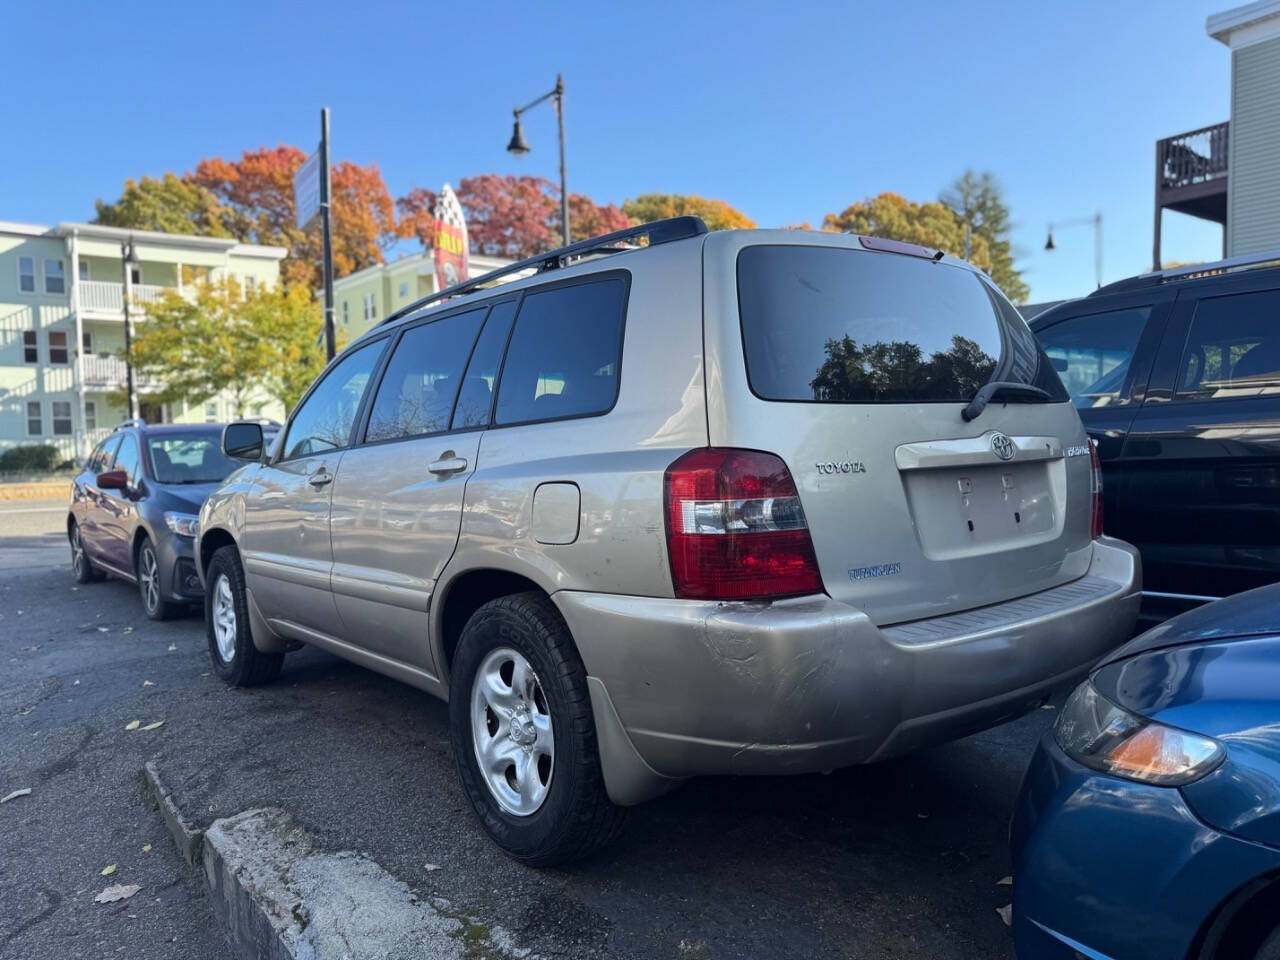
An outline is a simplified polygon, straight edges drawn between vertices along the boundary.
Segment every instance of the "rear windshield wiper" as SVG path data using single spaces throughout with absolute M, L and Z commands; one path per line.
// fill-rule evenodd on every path
M 1049 402 L 1053 399 L 1047 391 L 1029 384 L 1013 381 L 992 381 L 982 387 L 962 411 L 962 418 L 967 422 L 972 421 L 982 414 L 992 398 L 1001 393 L 1016 394 L 1036 402 Z

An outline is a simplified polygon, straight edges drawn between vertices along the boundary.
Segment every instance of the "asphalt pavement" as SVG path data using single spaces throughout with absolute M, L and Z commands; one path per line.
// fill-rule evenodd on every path
M 588 862 L 543 872 L 519 866 L 500 854 L 473 819 L 456 779 L 443 704 L 405 686 L 312 649 L 290 654 L 279 682 L 250 690 L 229 690 L 211 673 L 200 616 L 154 624 L 143 615 L 135 586 L 114 580 L 77 587 L 72 578 L 58 504 L 0 510 L 0 796 L 24 787 L 33 793 L 0 805 L 0 958 L 119 956 L 138 958 L 226 958 L 230 952 L 208 906 L 203 877 L 181 860 L 140 788 L 142 765 L 153 759 L 184 815 L 201 826 L 252 808 L 281 807 L 327 851 L 350 851 L 371 860 L 426 901 L 444 904 L 474 930 L 501 929 L 523 948 L 543 957 L 826 957 L 999 960 L 1013 957 L 1008 931 L 996 910 L 1010 901 L 1007 825 L 1022 771 L 1054 711 L 1042 710 L 990 732 L 882 764 L 799 778 L 706 778 L 633 810 L 620 843 Z M 93 898 L 111 882 L 141 886 L 132 899 L 103 906 Z

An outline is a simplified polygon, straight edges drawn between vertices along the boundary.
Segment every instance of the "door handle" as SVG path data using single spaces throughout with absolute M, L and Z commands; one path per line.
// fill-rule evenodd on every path
M 468 462 L 465 458 L 449 455 L 433 462 L 428 465 L 428 470 L 434 474 L 440 475 L 444 475 L 458 472 L 466 469 Z
M 314 487 L 318 488 L 331 482 L 334 476 L 323 469 L 312 474 L 307 481 Z

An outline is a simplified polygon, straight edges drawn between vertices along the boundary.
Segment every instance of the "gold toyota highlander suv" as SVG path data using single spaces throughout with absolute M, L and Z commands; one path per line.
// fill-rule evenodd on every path
M 331 361 L 269 448 L 255 423 L 229 425 L 224 450 L 246 462 L 203 506 L 197 546 L 213 665 L 230 684 L 251 684 L 275 678 L 288 648 L 307 642 L 448 700 L 457 771 L 478 818 L 501 848 L 528 864 L 550 864 L 591 852 L 616 833 L 623 810 L 696 775 L 808 772 L 873 761 L 999 723 L 1044 702 L 1131 634 L 1141 592 L 1139 556 L 1128 544 L 1102 536 L 1098 461 L 1056 373 L 1013 307 L 983 273 L 938 251 L 876 238 L 789 231 L 708 231 L 697 218 L 674 218 L 573 245 L 432 295 L 376 326 Z

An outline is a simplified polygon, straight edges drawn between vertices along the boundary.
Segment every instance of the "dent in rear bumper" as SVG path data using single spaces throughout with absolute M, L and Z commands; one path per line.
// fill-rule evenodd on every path
M 553 595 L 575 638 L 589 674 L 603 683 L 637 753 L 657 772 L 670 778 L 703 774 L 809 772 L 878 759 L 935 741 L 961 736 L 1019 714 L 1084 673 L 1098 658 L 1129 637 L 1140 600 L 1140 565 L 1132 547 L 1113 541 L 1096 545 L 1090 575 L 1112 579 L 1116 589 L 1099 600 L 937 642 L 910 644 L 896 642 L 859 611 L 823 595 L 771 603 L 718 603 L 559 591 Z

